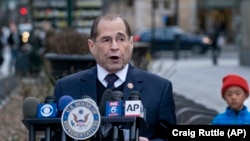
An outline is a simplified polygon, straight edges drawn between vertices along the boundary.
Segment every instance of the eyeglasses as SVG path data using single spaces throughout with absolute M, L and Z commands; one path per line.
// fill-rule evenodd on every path
M 112 45 L 113 40 L 112 37 L 105 37 L 101 38 L 99 41 L 95 41 L 93 42 L 98 42 L 100 44 L 104 46 L 108 46 Z M 115 37 L 115 40 L 116 44 L 121 45 L 127 42 L 129 40 L 124 36 L 119 36 Z

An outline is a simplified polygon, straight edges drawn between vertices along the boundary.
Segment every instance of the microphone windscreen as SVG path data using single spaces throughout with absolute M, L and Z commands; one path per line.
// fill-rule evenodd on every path
M 84 100 L 85 100 L 97 106 L 97 104 L 91 97 L 87 95 L 83 95 L 81 98 Z
M 83 99 L 88 98 L 93 99 L 91 97 L 87 95 L 84 95 L 80 98 Z
M 141 98 L 140 93 L 137 91 L 131 91 L 129 95 L 129 100 L 140 100 Z
M 69 103 L 73 101 L 73 98 L 72 97 L 68 95 L 66 95 L 62 96 L 59 100 L 58 104 L 58 108 L 59 112 L 62 112 Z
M 123 100 L 123 93 L 120 91 L 113 91 L 112 94 L 112 98 L 110 98 L 114 101 Z
M 23 105 L 22 109 L 24 118 L 36 118 L 37 116 L 37 106 L 38 106 L 40 102 L 37 98 L 33 97 L 28 97 L 24 99 Z
M 45 103 L 56 103 L 57 101 L 55 96 L 46 96 L 45 101 Z
M 103 94 L 99 105 L 99 111 L 101 115 L 101 116 L 105 116 L 106 112 L 106 102 L 111 100 L 112 94 L 112 90 L 110 89 L 106 89 Z

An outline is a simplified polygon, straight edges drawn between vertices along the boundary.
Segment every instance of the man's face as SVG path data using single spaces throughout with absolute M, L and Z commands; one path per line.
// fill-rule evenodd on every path
M 94 56 L 98 64 L 105 68 L 108 72 L 113 73 L 114 73 L 124 68 L 124 67 L 130 60 L 132 54 L 133 46 L 133 37 L 129 37 L 126 33 L 126 28 L 124 23 L 121 18 L 117 18 L 113 20 L 109 20 L 101 19 L 99 23 L 97 28 L 98 30 L 98 34 L 95 40 L 94 41 L 90 39 L 88 40 L 89 48 L 91 52 Z

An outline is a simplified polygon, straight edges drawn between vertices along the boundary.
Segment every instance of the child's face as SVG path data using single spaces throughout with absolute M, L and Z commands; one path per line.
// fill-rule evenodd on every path
M 244 102 L 247 99 L 248 95 L 241 87 L 236 86 L 232 86 L 230 87 L 225 91 L 224 98 L 228 105 L 228 106 L 237 111 L 241 110 L 243 108 Z

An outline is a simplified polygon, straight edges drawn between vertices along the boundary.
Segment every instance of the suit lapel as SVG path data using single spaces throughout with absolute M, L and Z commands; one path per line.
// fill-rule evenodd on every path
M 141 93 L 143 86 L 143 82 L 144 80 L 141 74 L 135 68 L 130 65 L 129 66 L 126 80 L 125 81 L 123 90 L 124 98 L 126 101 L 131 91 L 137 91 Z M 85 75 L 89 77 L 80 78 L 81 84 L 80 82 L 81 93 L 82 97 L 84 95 L 88 95 L 92 97 L 96 102 L 97 98 L 97 88 L 96 84 L 97 72 L 97 67 L 93 67 L 90 71 L 86 72 L 88 73 Z
M 129 65 L 129 67 L 126 80 L 124 84 L 123 93 L 124 95 L 124 99 L 127 100 L 129 95 L 131 91 L 136 91 L 141 92 L 143 85 L 143 79 L 141 78 L 139 72 L 138 75 L 136 69 Z
M 96 83 L 97 73 L 97 69 L 98 68 L 95 67 L 91 68 L 91 70 L 87 72 L 86 76 L 87 76 L 89 77 L 80 78 L 81 83 L 80 85 L 82 97 L 84 95 L 87 95 L 93 98 L 93 100 L 95 100 L 96 102 L 97 98 L 97 88 Z

